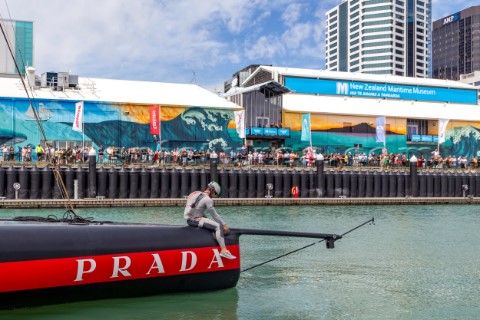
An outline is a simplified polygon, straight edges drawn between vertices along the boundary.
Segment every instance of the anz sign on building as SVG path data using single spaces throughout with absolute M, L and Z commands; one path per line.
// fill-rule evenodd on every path
M 411 100 L 424 101 L 470 104 L 478 104 L 478 94 L 476 89 L 471 90 L 450 88 L 421 86 L 366 82 L 320 79 L 305 78 L 285 77 L 285 86 L 294 92 L 299 93 L 312 94 L 335 95 L 357 97 L 370 98 Z

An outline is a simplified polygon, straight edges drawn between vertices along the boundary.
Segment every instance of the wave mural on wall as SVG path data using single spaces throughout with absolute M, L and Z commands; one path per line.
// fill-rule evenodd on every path
M 362 152 L 379 154 L 384 144 L 376 142 L 375 117 L 362 117 L 331 115 L 311 115 L 312 139 L 312 145 L 327 154 L 332 153 Z M 451 120 L 447 128 L 446 135 L 446 142 L 440 145 L 440 149 L 442 156 L 452 155 L 465 157 L 480 156 L 480 145 L 479 141 L 480 135 L 480 123 Z M 430 156 L 431 152 L 439 146 L 435 143 L 425 144 L 407 142 L 406 125 L 407 120 L 398 118 L 386 118 L 391 130 L 387 130 L 386 143 L 389 152 L 400 153 Z M 300 141 L 301 131 L 300 123 L 302 114 L 294 113 L 284 113 L 284 125 L 291 128 L 291 136 L 286 142 L 287 146 L 297 150 L 305 149 L 311 143 Z M 436 135 L 436 127 L 433 120 L 432 132 L 428 134 Z
M 451 129 L 446 131 L 446 141 L 443 148 L 441 149 L 445 150 L 445 154 L 449 155 L 453 155 L 465 157 L 466 156 L 470 158 L 473 156 L 480 156 L 480 145 L 479 141 L 480 137 L 480 130 L 472 125 L 468 125 L 463 127 L 455 127 Z
M 162 142 L 162 148 L 178 148 L 187 147 L 199 150 L 214 149 L 223 149 L 227 147 L 238 147 L 241 142 L 230 135 L 231 130 L 228 130 L 228 124 L 233 118 L 233 112 L 231 111 L 212 109 L 206 109 L 195 107 L 187 108 L 178 116 L 168 121 L 162 120 L 161 124 Z M 124 147 L 145 147 L 156 148 L 156 143 L 152 135 L 149 134 L 150 123 L 145 124 L 129 121 L 113 120 L 96 123 L 85 123 L 85 134 L 97 145 Z M 70 122 L 64 125 L 71 126 Z
M 36 101 L 37 111 L 42 111 L 42 115 L 48 114 L 48 118 L 42 118 L 41 124 L 48 140 L 65 141 L 91 141 L 95 146 L 138 147 L 145 147 L 156 148 L 156 142 L 154 138 L 149 132 L 149 105 L 145 105 L 102 103 L 93 103 L 85 102 L 84 127 L 84 134 L 72 130 L 75 108 L 75 102 L 69 101 Z M 229 110 L 197 107 L 171 106 L 162 106 L 162 120 L 161 124 L 162 136 L 162 147 L 171 148 L 191 147 L 197 149 L 224 149 L 229 147 L 236 148 L 241 146 L 242 142 L 235 130 L 229 127 L 233 118 L 233 111 Z M 0 142 L 15 145 L 19 148 L 25 145 L 37 145 L 42 138 L 36 121 L 32 121 L 32 107 L 27 100 L 18 100 L 14 102 L 0 99 Z
M 170 106 L 162 106 L 162 147 L 171 148 L 190 147 L 196 149 L 227 149 L 240 147 L 243 143 L 236 132 L 233 121 L 233 111 L 198 107 Z M 85 139 L 91 141 L 96 145 L 124 147 L 156 147 L 155 141 L 149 133 L 149 105 L 98 103 L 85 102 Z M 336 152 L 344 153 L 354 149 L 355 145 L 362 144 L 362 151 L 379 153 L 383 144 L 375 141 L 374 117 L 358 117 L 331 115 L 312 115 L 312 145 L 321 147 L 325 153 Z M 36 146 L 42 138 L 36 121 L 31 121 L 30 103 L 26 100 L 0 99 L 0 143 L 13 144 L 18 149 L 26 145 Z M 42 125 L 48 140 L 71 141 L 81 141 L 83 137 L 81 133 L 72 130 L 75 107 L 74 101 L 35 100 L 38 110 L 42 110 L 43 120 Z M 471 156 L 479 155 L 480 122 L 450 121 L 446 134 L 447 141 L 440 147 L 442 155 Z M 418 145 L 406 144 L 406 119 L 387 119 L 390 129 L 387 135 L 387 146 L 390 152 L 411 152 L 427 154 L 437 145 Z M 302 150 L 310 144 L 300 141 L 301 127 L 301 114 L 285 112 L 283 126 L 291 128 L 291 137 L 286 140 L 286 146 Z

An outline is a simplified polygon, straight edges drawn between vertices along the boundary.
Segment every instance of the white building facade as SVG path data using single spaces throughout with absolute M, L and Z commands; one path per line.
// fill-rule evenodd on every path
M 326 69 L 333 71 L 357 72 L 373 74 L 384 74 L 426 78 L 431 76 L 431 62 L 429 56 L 431 49 L 431 0 L 346 0 L 326 13 L 327 26 L 326 31 Z

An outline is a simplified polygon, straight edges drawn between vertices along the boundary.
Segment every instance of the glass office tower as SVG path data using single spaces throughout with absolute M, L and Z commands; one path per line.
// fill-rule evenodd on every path
M 347 0 L 326 13 L 327 24 L 326 33 L 326 69 L 334 71 L 359 72 L 373 74 L 386 74 L 415 77 L 429 77 L 431 74 L 429 53 L 431 49 L 431 0 Z
M 14 61 L 16 60 L 21 73 L 25 75 L 25 66 L 34 66 L 33 55 L 33 22 L 8 20 L 0 20 L 3 31 L 0 35 L 0 73 L 7 74 L 17 74 L 17 70 Z M 11 47 L 14 52 L 15 60 L 13 59 L 4 36 L 5 34 Z
M 480 6 L 474 6 L 438 20 L 433 23 L 433 46 L 432 57 L 433 77 L 440 79 L 460 80 L 461 75 L 473 73 L 475 71 L 480 71 Z

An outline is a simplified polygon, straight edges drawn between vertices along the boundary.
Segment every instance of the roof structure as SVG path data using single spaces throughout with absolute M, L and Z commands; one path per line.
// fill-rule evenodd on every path
M 100 102 L 171 105 L 186 106 L 193 106 L 211 108 L 242 109 L 237 105 L 223 98 L 218 95 L 196 85 L 192 84 L 184 84 L 142 81 L 113 80 L 109 79 L 89 78 L 79 78 L 77 88 L 68 88 L 60 90 L 53 88 L 38 88 L 30 91 L 30 96 L 34 98 L 43 99 Z M 27 95 L 19 77 L 0 77 L 0 97 L 13 98 L 27 98 Z
M 451 80 L 447 80 L 424 78 L 405 77 L 390 75 L 379 75 L 359 73 L 328 71 L 316 69 L 291 68 L 287 67 L 261 66 L 244 81 L 246 82 L 263 69 L 278 75 L 286 76 L 327 79 L 342 80 L 347 80 L 367 82 L 387 83 L 391 84 L 412 85 L 426 86 L 447 88 L 472 89 L 470 85 Z

